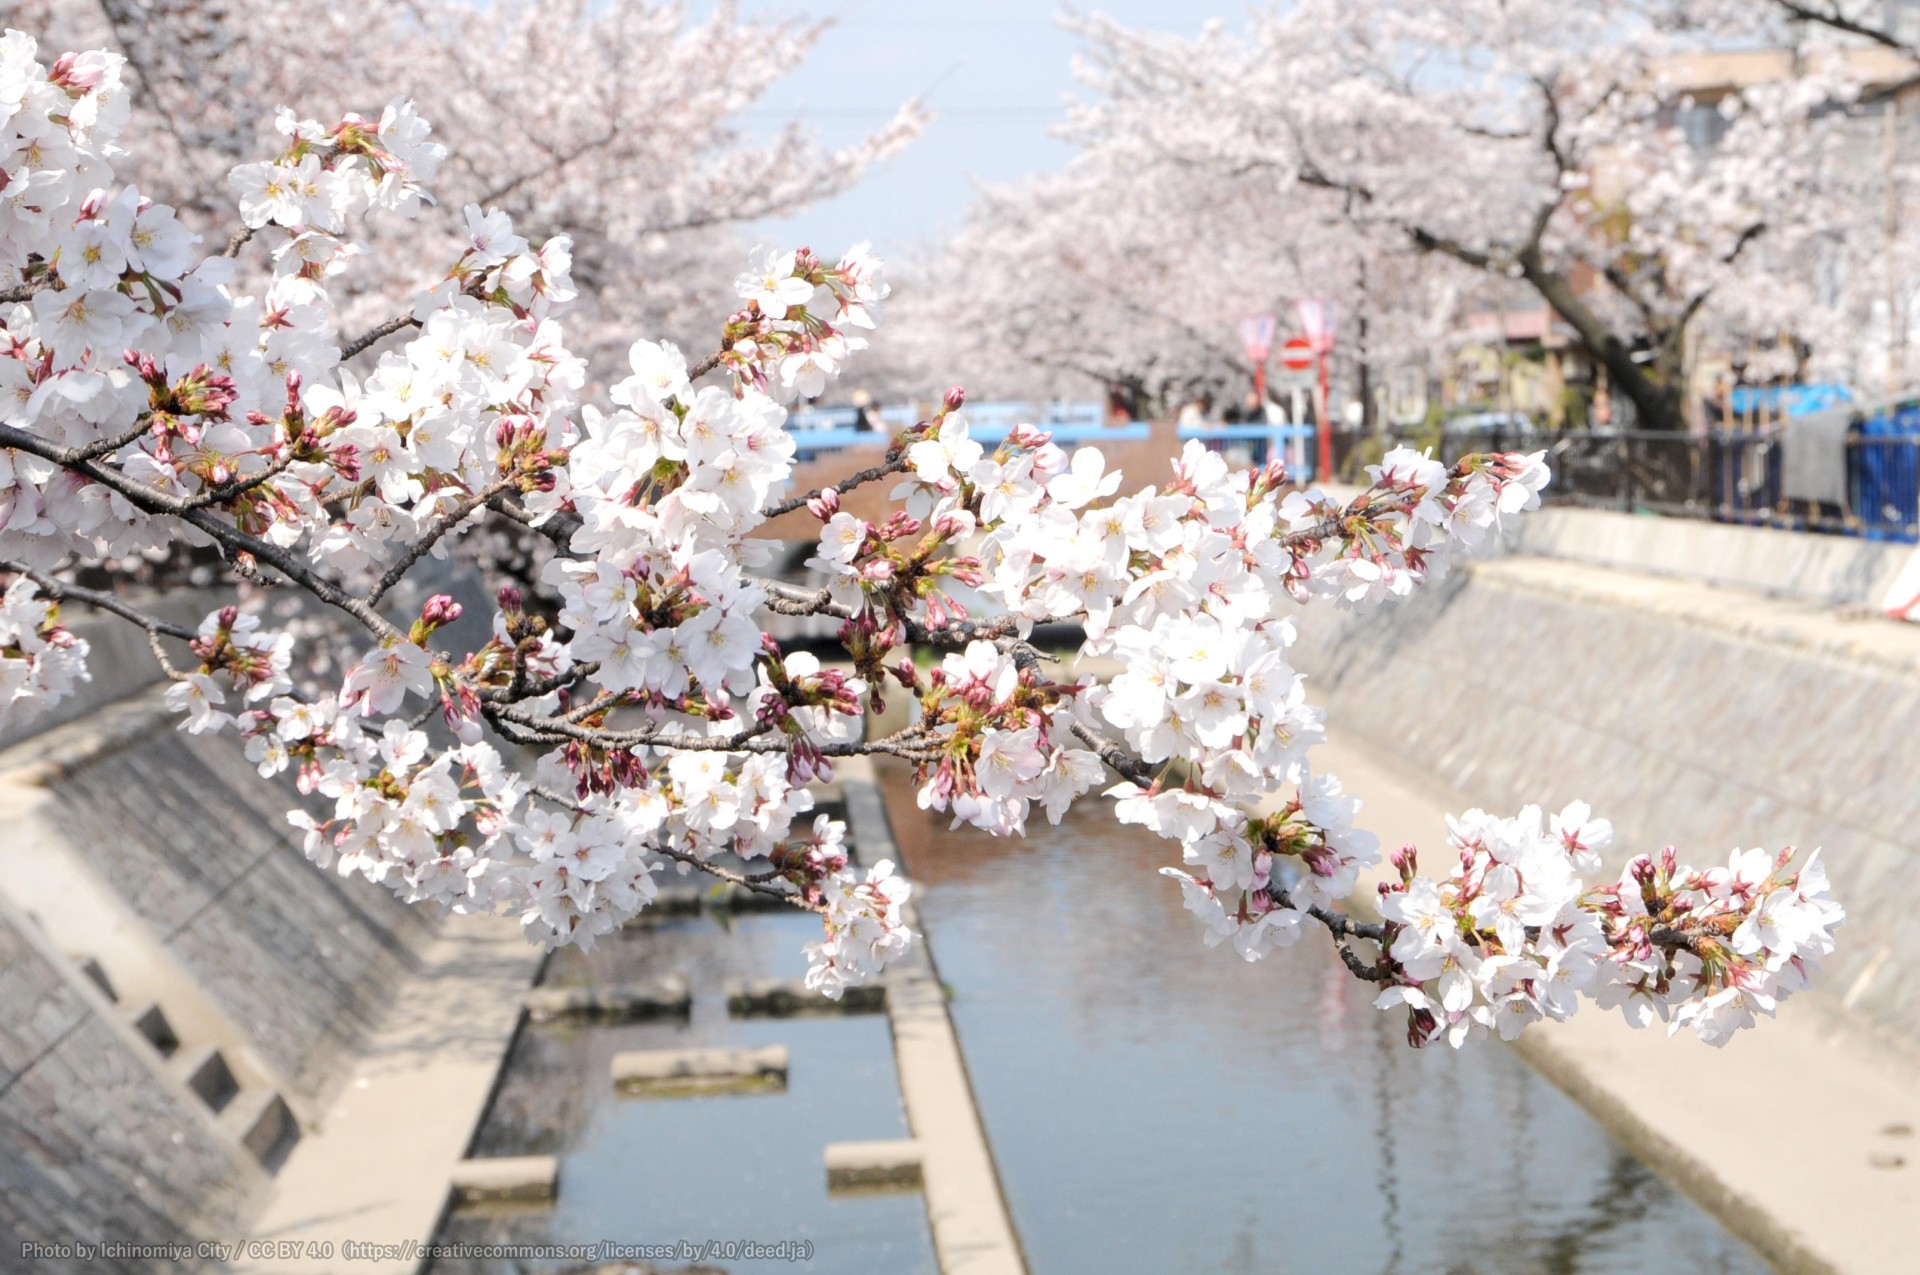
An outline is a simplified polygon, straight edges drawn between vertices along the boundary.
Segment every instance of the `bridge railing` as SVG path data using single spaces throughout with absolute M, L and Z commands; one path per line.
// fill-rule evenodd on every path
M 1150 437 L 1150 426 L 1144 423 L 1105 424 L 1103 406 L 1097 402 L 970 402 L 964 410 L 972 438 L 991 448 L 1004 440 L 1016 427 L 1027 423 L 1047 432 L 1063 447 L 1090 442 L 1138 441 Z M 787 425 L 796 442 L 798 460 L 806 461 L 844 449 L 884 445 L 889 435 L 860 428 L 861 410 L 850 407 L 805 408 L 790 414 Z M 881 420 L 890 432 L 905 428 L 927 417 L 910 404 L 893 404 L 876 409 Z
M 1314 427 L 1307 425 L 1234 424 L 1205 422 L 1198 424 L 1178 426 L 1176 432 L 1179 440 L 1199 439 L 1212 450 L 1228 455 L 1230 459 L 1251 466 L 1263 465 L 1273 458 L 1283 459 L 1293 479 L 1304 483 L 1314 478 Z

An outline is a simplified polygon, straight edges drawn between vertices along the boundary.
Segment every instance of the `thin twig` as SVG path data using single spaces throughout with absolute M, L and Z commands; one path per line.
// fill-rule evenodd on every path
M 262 472 L 225 484 L 207 489 L 187 501 L 188 508 L 203 508 L 226 504 L 262 486 L 285 473 L 296 460 L 290 447 L 281 457 L 273 462 Z
M 905 472 L 909 467 L 904 457 L 890 452 L 888 458 L 883 464 L 859 471 L 832 485 L 835 491 L 842 494 L 891 474 Z M 810 501 L 822 495 L 828 489 L 822 487 L 767 507 L 762 512 L 767 519 L 776 518 L 804 506 Z
M 419 321 L 409 314 L 394 317 L 359 336 L 341 348 L 340 357 L 343 362 L 354 357 L 379 341 L 409 327 L 419 326 Z
M 426 554 L 450 531 L 494 497 L 513 487 L 518 480 L 510 477 L 500 479 L 490 486 L 468 496 L 434 520 L 400 558 L 387 569 L 362 599 L 368 607 L 375 606 L 406 574 Z

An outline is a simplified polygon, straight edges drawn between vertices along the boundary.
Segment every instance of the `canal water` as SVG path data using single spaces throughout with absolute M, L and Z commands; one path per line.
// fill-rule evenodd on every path
M 1036 819 L 1026 840 L 992 840 L 918 811 L 900 774 L 886 784 L 894 833 L 922 891 L 920 905 L 1015 1224 L 1035 1275 L 1284 1272 L 1589 1275 L 1765 1272 L 1757 1255 L 1611 1141 L 1581 1110 L 1499 1045 L 1417 1051 L 1313 936 L 1255 966 L 1204 945 L 1158 867 L 1168 860 L 1166 843 L 1115 823 L 1097 800 L 1055 829 Z M 458 1211 L 442 1230 L 441 1240 L 659 1243 L 683 1239 L 808 1240 L 813 1262 L 713 1262 L 731 1272 L 788 1270 L 909 1275 L 936 1270 L 918 1195 L 827 1196 L 820 1152 L 827 1141 L 906 1137 L 885 1017 L 740 1021 L 727 1018 L 720 989 L 728 977 L 798 976 L 809 917 L 753 914 L 730 921 L 684 917 L 635 928 L 593 954 L 561 953 L 548 965 L 547 983 L 625 982 L 685 972 L 696 994 L 691 1021 L 607 1026 L 530 1025 L 522 1032 L 473 1154 L 553 1153 L 561 1157 L 561 1195 L 550 1209 Z M 611 1054 L 627 1049 L 786 1043 L 793 1058 L 787 1093 L 671 1099 L 617 1098 L 607 1078 Z M 435 1275 L 564 1269 L 566 1263 L 440 1261 Z
M 800 946 L 820 933 L 817 918 L 797 912 L 667 918 L 628 930 L 590 953 L 563 950 L 550 959 L 542 981 L 547 986 L 632 983 L 678 973 L 687 976 L 694 999 L 691 1018 L 615 1025 L 523 1024 L 471 1155 L 553 1154 L 560 1160 L 560 1190 L 553 1206 L 461 1208 L 442 1227 L 440 1242 L 637 1246 L 736 1241 L 807 1243 L 812 1262 L 658 1258 L 650 1263 L 666 1270 L 847 1272 L 851 1275 L 937 1275 L 921 1197 L 917 1194 L 828 1195 L 822 1155 L 827 1142 L 908 1137 L 885 1015 L 743 1020 L 728 1017 L 723 988 L 732 978 L 799 978 L 806 970 Z M 616 1094 L 609 1079 L 612 1055 L 632 1050 L 773 1045 L 790 1048 L 786 1091 L 643 1099 Z M 577 1260 L 441 1260 L 432 1265 L 433 1275 L 502 1275 L 575 1269 Z
M 1716 1222 L 1613 1143 L 1580 1109 L 1498 1044 L 1413 1051 L 1405 1045 L 1401 1018 L 1372 1009 L 1369 993 L 1314 935 L 1256 965 L 1204 944 L 1173 883 L 1156 874 L 1178 854 L 1151 833 L 1117 824 L 1103 801 L 1087 801 L 1053 829 L 1036 812 L 1026 839 L 993 839 L 920 811 L 897 774 L 887 789 L 894 834 L 925 893 L 920 904 L 1008 1201 L 1034 1274 L 1327 1272 L 1639 1275 L 1649 1272 L 1764 1272 L 1766 1264 Z

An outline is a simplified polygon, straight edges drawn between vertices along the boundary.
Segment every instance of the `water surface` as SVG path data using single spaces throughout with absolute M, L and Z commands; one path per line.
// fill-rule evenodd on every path
M 807 1241 L 814 1247 L 812 1262 L 713 1260 L 702 1268 L 739 1272 L 805 1270 L 863 1275 L 935 1275 L 923 1200 L 917 1193 L 828 1197 L 821 1154 L 829 1142 L 907 1137 L 885 1015 L 736 1021 L 725 1012 L 723 984 L 733 977 L 798 977 L 806 969 L 800 946 L 819 932 L 816 918 L 797 913 L 668 919 L 633 928 L 591 953 L 557 952 L 542 981 L 549 985 L 630 983 L 684 972 L 695 996 L 691 1020 L 612 1025 L 529 1024 L 522 1029 L 471 1155 L 554 1154 L 560 1158 L 560 1192 L 552 1208 L 463 1209 L 448 1219 L 439 1241 L 670 1244 L 685 1240 Z M 785 1044 L 792 1055 L 786 1092 L 663 1098 L 620 1097 L 610 1083 L 610 1058 L 625 1050 Z M 566 1261 L 442 1261 L 433 1266 L 434 1275 L 483 1275 L 568 1268 Z
M 1123 1272 L 1507 1272 L 1570 1275 L 1766 1271 L 1759 1257 L 1611 1140 L 1585 1113 L 1497 1043 L 1414 1051 L 1405 1046 L 1401 1018 L 1372 1009 L 1369 990 L 1339 966 L 1320 932 L 1256 965 L 1203 945 L 1175 884 L 1155 874 L 1178 850 L 1139 829 L 1118 826 L 1100 800 L 1090 800 L 1053 829 L 1037 813 L 1025 840 L 998 841 L 920 812 L 898 774 L 887 791 L 896 836 L 922 892 L 921 907 L 1011 1210 L 1035 1275 Z

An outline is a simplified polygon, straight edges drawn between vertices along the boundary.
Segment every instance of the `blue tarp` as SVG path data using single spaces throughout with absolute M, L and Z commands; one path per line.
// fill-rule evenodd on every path
M 1853 448 L 1852 508 L 1867 525 L 1862 533 L 1868 539 L 1912 541 L 1916 522 L 1920 523 L 1920 426 L 1920 405 L 1907 404 L 1890 411 L 1884 410 L 1861 421 Z
M 1729 403 L 1729 411 L 1736 416 L 1757 410 L 1778 414 L 1783 410 L 1788 418 L 1804 415 L 1853 402 L 1853 394 L 1846 386 L 1835 383 L 1818 383 L 1768 387 L 1739 387 L 1732 390 Z

